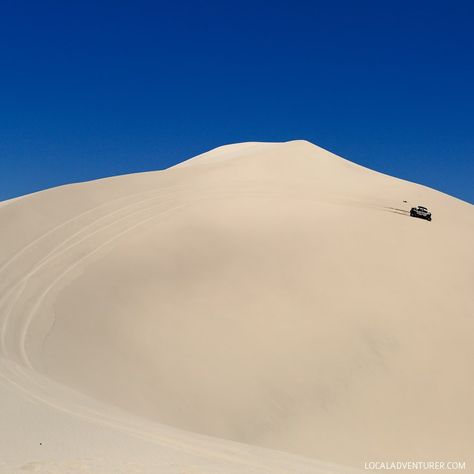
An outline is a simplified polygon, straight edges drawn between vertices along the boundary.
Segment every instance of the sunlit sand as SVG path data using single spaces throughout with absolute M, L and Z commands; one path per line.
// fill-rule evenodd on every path
M 302 140 L 285 143 L 245 143 L 221 147 L 163 171 L 130 175 L 59 187 L 0 203 L 0 472 L 149 473 L 195 474 L 224 473 L 349 473 L 372 460 L 464 460 L 472 473 L 474 436 L 474 290 L 474 214 L 472 205 L 429 188 L 368 170 Z M 409 216 L 411 206 L 425 205 L 434 215 L 431 222 Z

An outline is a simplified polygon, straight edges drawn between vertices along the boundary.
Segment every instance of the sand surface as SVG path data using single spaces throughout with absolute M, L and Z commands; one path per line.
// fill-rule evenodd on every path
M 0 203 L 0 472 L 83 473 L 349 473 L 370 461 L 438 460 L 467 462 L 465 472 L 474 472 L 474 206 L 429 188 L 368 170 L 302 140 L 285 143 L 245 143 L 221 147 L 161 172 L 142 173 L 59 187 Z M 409 207 L 420 204 L 433 210 L 433 222 L 409 217 Z

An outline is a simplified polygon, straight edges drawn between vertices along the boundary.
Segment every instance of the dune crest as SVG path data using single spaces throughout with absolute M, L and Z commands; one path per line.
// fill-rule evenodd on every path
M 4 202 L 0 207 L 0 343 L 0 403 L 1 417 L 0 472 L 27 469 L 37 472 L 252 472 L 352 472 L 346 466 L 362 469 L 366 460 L 462 460 L 473 469 L 474 416 L 473 345 L 474 324 L 473 273 L 474 212 L 471 205 L 437 191 L 363 168 L 303 140 L 284 143 L 247 143 L 223 146 L 163 171 L 130 175 L 59 187 Z M 409 217 L 410 206 L 425 205 L 433 212 L 433 222 Z

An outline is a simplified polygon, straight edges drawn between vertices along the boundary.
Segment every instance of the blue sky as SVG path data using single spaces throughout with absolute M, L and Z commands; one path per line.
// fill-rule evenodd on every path
M 282 141 L 305 138 L 346 158 L 382 172 L 430 186 L 474 203 L 474 28 L 474 3 L 470 1 L 337 1 L 149 1 L 85 1 L 80 2 L 3 0 L 0 4 L 0 200 L 58 185 L 118 174 L 160 169 L 220 145 L 244 141 Z

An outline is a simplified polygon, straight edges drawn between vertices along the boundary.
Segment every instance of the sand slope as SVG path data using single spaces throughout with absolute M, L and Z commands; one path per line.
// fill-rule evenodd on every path
M 246 143 L 221 147 L 162 172 L 143 173 L 54 188 L 0 204 L 0 332 L 1 339 L 0 380 L 0 473 L 22 468 L 42 472 L 168 472 L 195 473 L 228 472 L 350 472 L 312 459 L 359 468 L 368 460 L 464 460 L 473 473 L 474 417 L 474 296 L 474 213 L 471 205 L 431 189 L 365 169 L 305 141 L 282 143 Z M 419 203 L 433 210 L 433 222 L 410 218 L 406 211 Z

